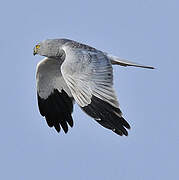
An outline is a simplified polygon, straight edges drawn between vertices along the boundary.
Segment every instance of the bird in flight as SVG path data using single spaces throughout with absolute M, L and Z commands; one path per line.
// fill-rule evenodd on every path
M 113 72 L 112 65 L 131 66 L 153 69 L 153 67 L 145 66 L 119 58 L 84 44 L 68 39 L 47 39 L 36 45 L 33 52 L 34 55 L 38 54 L 46 57 L 38 63 L 36 75 L 37 85 L 37 89 L 38 105 L 40 113 L 46 120 L 49 127 L 54 127 L 58 133 L 62 128 L 65 133 L 68 133 L 68 128 L 73 126 L 73 120 L 72 115 L 74 102 L 76 102 L 84 112 L 95 120 L 104 127 L 111 130 L 120 136 L 124 135 L 128 135 L 127 129 L 131 129 L 127 121 L 123 118 L 116 95 L 113 88 Z

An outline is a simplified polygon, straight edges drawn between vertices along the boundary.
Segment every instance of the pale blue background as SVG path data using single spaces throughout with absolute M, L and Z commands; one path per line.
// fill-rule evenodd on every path
M 179 176 L 179 120 L 178 116 L 179 108 L 178 86 L 179 46 L 179 1 L 175 0 L 123 0 L 97 1 L 93 0 L 87 1 L 46 1 L 41 0 L 19 1 L 1 1 L 0 8 L 0 50 L 1 54 L 0 61 L 0 80 L 1 84 L 0 103 L 1 114 L 0 133 L 0 179 L 6 180 L 40 180 L 58 179 L 67 180 L 90 180 L 94 179 L 101 180 L 169 180 L 167 179 L 178 180 Z M 124 116 L 132 126 L 128 137 L 120 137 L 100 126 L 93 120 L 82 112 L 79 107 L 75 105 L 73 116 L 75 124 L 66 136 L 63 132 L 59 134 L 48 127 L 45 121 L 39 114 L 37 106 L 35 82 L 35 73 L 36 65 L 42 57 L 32 55 L 32 48 L 38 42 L 47 38 L 61 38 L 63 37 L 73 39 L 90 45 L 118 56 L 144 64 L 156 66 L 157 70 L 149 70 L 129 67 L 127 68 L 116 66 L 114 70 L 115 87 Z

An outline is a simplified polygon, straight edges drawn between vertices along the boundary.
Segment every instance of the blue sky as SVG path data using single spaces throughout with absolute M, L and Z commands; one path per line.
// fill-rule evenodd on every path
M 0 179 L 34 180 L 39 179 L 83 179 L 87 180 L 96 179 L 108 180 L 119 179 L 127 180 L 131 179 L 135 180 L 168 179 L 177 180 L 179 176 L 178 170 L 179 164 L 179 137 L 178 128 L 179 124 L 178 111 L 179 104 L 178 91 L 179 60 L 178 49 L 179 35 L 178 10 L 179 4 L 178 0 L 141 0 L 81 1 L 52 1 L 45 2 L 41 0 L 37 1 L 18 1 L 2 1 L 0 8 L 0 33 L 1 69 L 0 73 L 1 89 L 0 99 L 1 115 L 0 138 Z M 128 137 L 120 137 L 98 125 L 95 121 L 82 112 L 79 107 L 75 104 L 73 116 L 75 124 L 68 134 L 58 133 L 48 127 L 45 121 L 40 115 L 37 107 L 35 73 L 37 64 L 43 57 L 32 55 L 32 49 L 36 43 L 47 38 L 70 38 L 85 43 L 112 54 L 143 64 L 155 66 L 157 70 L 149 70 L 129 67 L 127 68 L 114 66 L 114 85 L 124 117 L 132 126 Z

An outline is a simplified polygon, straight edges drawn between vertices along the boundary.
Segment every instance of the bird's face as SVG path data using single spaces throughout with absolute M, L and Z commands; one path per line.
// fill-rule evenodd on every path
M 33 52 L 34 57 L 36 55 L 36 53 L 37 55 L 40 50 L 40 44 L 38 44 L 34 47 Z
M 33 55 L 40 54 L 38 55 L 49 57 L 49 58 L 52 57 L 56 57 L 58 55 L 59 51 L 59 47 L 57 43 L 55 43 L 51 40 L 47 40 L 43 41 L 39 43 L 34 47 L 33 51 Z

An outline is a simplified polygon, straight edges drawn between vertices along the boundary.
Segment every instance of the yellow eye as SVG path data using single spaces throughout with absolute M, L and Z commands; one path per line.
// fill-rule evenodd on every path
M 40 47 L 39 43 L 37 46 L 36 44 L 36 49 L 39 49 Z

